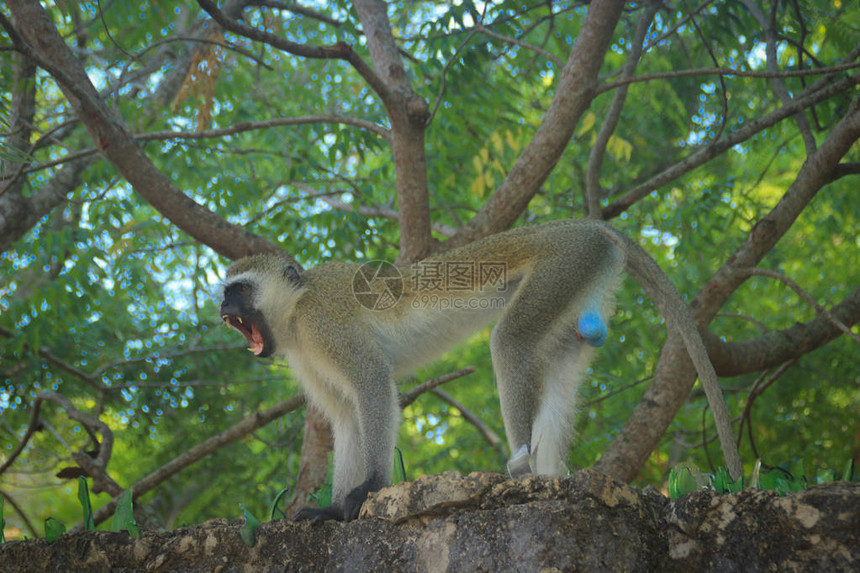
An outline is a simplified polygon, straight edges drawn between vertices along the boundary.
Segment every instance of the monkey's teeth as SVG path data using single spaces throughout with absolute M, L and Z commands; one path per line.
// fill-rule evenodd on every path
M 238 324 L 243 324 L 243 319 L 239 316 L 236 317 L 238 322 L 240 323 Z

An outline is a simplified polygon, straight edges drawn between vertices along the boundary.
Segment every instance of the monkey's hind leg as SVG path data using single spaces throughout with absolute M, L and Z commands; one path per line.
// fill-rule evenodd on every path
M 578 321 L 579 313 L 571 310 L 572 304 L 585 285 L 572 285 L 569 278 L 537 267 L 522 281 L 499 322 L 493 330 L 490 343 L 494 369 L 497 377 L 501 407 L 511 454 L 507 469 L 512 476 L 535 472 L 556 474 L 567 473 L 558 451 L 561 444 L 567 444 L 566 431 L 570 400 L 567 393 L 559 388 L 555 354 L 559 351 L 559 337 L 569 339 L 574 330 L 565 325 Z M 539 417 L 542 421 L 539 434 L 535 433 L 535 424 Z M 535 458 L 538 444 L 546 455 Z M 554 426 L 547 418 L 562 422 Z M 558 265 L 558 261 L 543 261 L 552 265 Z M 548 461 L 550 457 L 560 458 L 552 463 Z M 573 342 L 582 346 L 574 335 Z M 540 460 L 539 466 L 535 466 L 535 460 Z M 569 349 L 564 349 L 565 356 Z
M 498 378 L 503 414 L 512 454 L 507 467 L 511 477 L 532 473 L 548 475 L 568 475 L 566 461 L 572 435 L 572 424 L 575 406 L 576 389 L 589 362 L 594 349 L 578 338 L 576 328 L 568 326 L 566 335 L 555 332 L 535 342 L 533 348 L 521 337 L 512 339 L 496 330 L 492 340 L 493 358 Z
M 536 351 L 538 342 L 532 333 L 512 327 L 504 318 L 492 331 L 490 345 L 493 364 L 497 379 L 502 414 L 511 454 L 508 465 L 508 471 L 513 477 L 531 472 L 528 464 L 532 424 L 539 407 L 540 382 L 546 365 Z
M 551 354 L 559 358 L 554 360 L 545 377 L 541 403 L 533 424 L 531 440 L 531 450 L 529 458 L 529 467 L 533 473 L 548 475 L 568 475 L 569 471 L 566 463 L 573 435 L 573 422 L 575 417 L 577 390 L 593 354 L 593 349 L 579 340 L 574 335 L 563 341 L 567 348 L 560 348 Z
M 501 405 L 512 456 L 507 467 L 513 476 L 529 472 L 553 475 L 567 475 L 566 459 L 570 443 L 576 389 L 589 362 L 593 348 L 602 345 L 607 339 L 607 318 L 612 310 L 614 295 L 620 276 L 621 256 L 607 242 L 605 251 L 599 252 L 585 241 L 581 241 L 556 257 L 544 259 L 523 281 L 492 334 L 491 350 L 499 387 Z M 571 269 L 570 273 L 558 273 L 559 268 Z

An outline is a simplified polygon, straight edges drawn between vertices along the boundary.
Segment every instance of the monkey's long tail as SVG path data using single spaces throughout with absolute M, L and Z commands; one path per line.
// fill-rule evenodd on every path
M 743 476 L 743 468 L 738 448 L 733 436 L 729 417 L 718 379 L 692 315 L 678 291 L 655 260 L 638 244 L 609 225 L 604 223 L 604 227 L 610 237 L 621 249 L 625 256 L 625 268 L 657 306 L 669 324 L 678 331 L 702 382 L 716 425 L 722 451 L 732 479 L 736 481 Z

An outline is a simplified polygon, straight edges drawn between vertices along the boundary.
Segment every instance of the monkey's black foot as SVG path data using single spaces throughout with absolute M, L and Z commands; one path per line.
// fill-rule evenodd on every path
M 351 521 L 358 518 L 362 506 L 371 491 L 377 491 L 379 487 L 374 487 L 373 480 L 369 479 L 351 491 L 346 497 L 344 505 L 344 521 Z
M 304 507 L 295 514 L 293 521 L 309 521 L 313 524 L 320 523 L 324 521 L 331 520 L 344 521 L 344 516 L 342 510 L 336 507 L 317 508 L 309 507 Z

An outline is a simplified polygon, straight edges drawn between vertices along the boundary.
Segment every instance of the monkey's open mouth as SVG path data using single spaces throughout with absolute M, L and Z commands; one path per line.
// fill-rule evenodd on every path
M 223 314 L 222 318 L 227 325 L 235 329 L 244 335 L 250 346 L 248 350 L 252 352 L 255 356 L 260 356 L 264 351 L 264 338 L 262 333 L 258 326 L 253 322 L 236 315 Z

